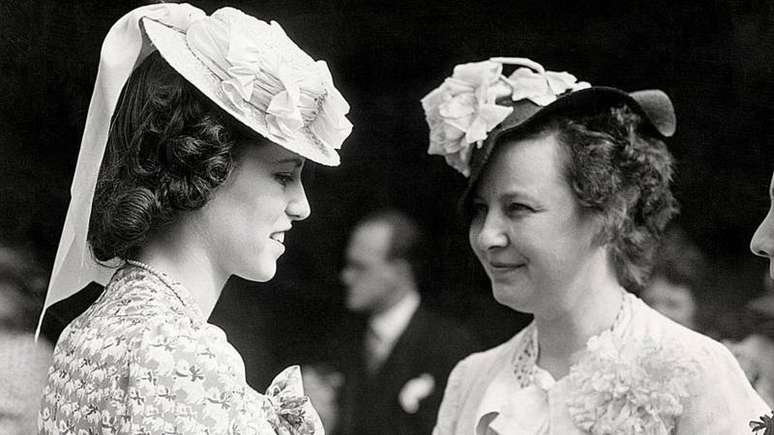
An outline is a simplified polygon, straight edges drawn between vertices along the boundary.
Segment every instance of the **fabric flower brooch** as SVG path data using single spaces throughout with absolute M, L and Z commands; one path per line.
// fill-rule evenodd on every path
M 324 431 L 320 418 L 312 406 L 308 397 L 304 395 L 300 366 L 290 366 L 278 375 L 266 391 L 267 405 L 274 411 L 265 413 L 270 416 L 269 422 L 278 435 L 323 435 Z
M 421 101 L 430 130 L 430 142 L 427 154 L 443 155 L 448 164 L 467 177 L 470 173 L 469 163 L 474 144 L 480 148 L 487 135 L 513 111 L 512 107 L 498 104 L 498 100 L 509 96 L 513 102 L 526 99 L 539 106 L 547 106 L 564 93 L 591 87 L 588 82 L 578 82 L 575 76 L 566 72 L 546 71 L 540 64 L 525 58 L 492 58 L 485 61 L 457 65 L 454 69 L 452 76 L 446 79 L 441 86 L 428 93 Z M 504 64 L 520 66 L 508 78 L 502 74 Z
M 629 434 L 634 435 L 669 435 L 674 428 L 676 419 L 683 411 L 683 401 L 688 395 L 688 384 L 697 372 L 697 368 L 683 358 L 681 350 L 677 345 L 658 343 L 649 338 L 625 342 L 610 331 L 591 339 L 577 364 L 573 366 L 568 377 L 571 392 L 567 402 L 569 413 L 575 425 L 593 435 Z

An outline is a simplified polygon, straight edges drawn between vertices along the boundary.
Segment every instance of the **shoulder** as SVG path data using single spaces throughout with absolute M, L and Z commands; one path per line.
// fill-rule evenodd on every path
M 630 335 L 650 337 L 667 347 L 679 348 L 684 358 L 693 362 L 699 371 L 711 371 L 715 369 L 734 367 L 738 366 L 736 360 L 726 346 L 711 338 L 677 323 L 651 308 L 637 298 L 635 304 L 635 314 Z
M 711 338 L 677 323 L 654 310 L 637 298 L 635 310 L 636 314 L 629 332 L 631 338 L 639 337 L 650 337 L 667 352 L 679 352 L 683 361 L 690 364 L 696 376 L 703 379 L 711 379 L 716 376 L 732 373 L 736 375 L 742 372 L 738 362 L 726 346 Z
M 472 353 L 457 364 L 450 374 L 447 388 L 452 394 L 469 390 L 470 386 L 474 384 L 478 384 L 481 380 L 493 375 L 497 370 L 505 364 L 508 364 L 515 351 L 526 343 L 530 329 L 529 326 L 507 341 L 497 346 L 484 351 Z
M 144 270 L 136 268 L 122 268 L 117 271 L 106 287 L 102 295 L 88 311 L 92 316 L 151 317 L 188 317 L 189 312 L 180 298 L 176 296 L 164 283 Z
M 670 361 L 674 360 L 689 374 L 685 380 L 686 390 L 684 409 L 677 423 L 677 434 L 714 434 L 737 433 L 748 431 L 747 423 L 752 419 L 768 411 L 767 406 L 750 385 L 739 364 L 726 346 L 710 338 L 676 323 L 653 310 L 638 300 L 637 313 L 629 336 L 652 337 L 661 347 Z
M 496 373 L 504 364 L 508 364 L 515 351 L 525 344 L 531 329 L 527 327 L 509 340 L 497 346 L 481 352 L 474 353 L 457 363 L 449 376 L 445 392 L 439 412 L 434 435 L 442 435 L 454 433 L 458 422 L 468 419 L 478 396 L 491 381 Z M 477 386 L 480 391 L 476 392 Z
M 210 336 L 204 322 L 191 316 L 181 301 L 148 276 L 130 268 L 122 268 L 117 271 L 99 298 L 81 315 L 65 328 L 54 350 L 54 367 L 58 370 L 82 372 L 84 377 L 92 376 L 88 370 L 101 367 L 111 370 L 125 370 L 126 364 L 148 354 L 161 352 L 172 353 L 170 343 L 181 343 L 185 341 L 208 341 Z M 223 335 L 220 340 L 226 342 Z

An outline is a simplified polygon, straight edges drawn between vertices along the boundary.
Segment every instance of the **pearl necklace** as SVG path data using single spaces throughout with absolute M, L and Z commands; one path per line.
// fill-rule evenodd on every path
M 131 259 L 127 259 L 126 263 L 142 269 L 150 273 L 162 282 L 175 296 L 182 304 L 186 308 L 192 309 L 200 313 L 198 306 L 189 298 L 184 297 L 178 289 L 182 285 L 178 282 L 172 281 L 168 275 L 155 269 L 151 266 L 141 261 Z

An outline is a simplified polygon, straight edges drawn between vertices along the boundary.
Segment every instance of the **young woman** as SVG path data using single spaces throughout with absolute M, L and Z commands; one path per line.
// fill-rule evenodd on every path
M 267 282 L 275 275 L 277 258 L 285 251 L 284 240 L 294 222 L 308 218 L 310 210 L 300 176 L 307 159 L 326 165 L 338 165 L 337 150 L 352 128 L 346 118 L 349 107 L 333 85 L 325 62 L 315 62 L 286 36 L 277 23 L 265 23 L 229 7 L 208 15 L 188 5 L 164 4 L 139 8 L 118 21 L 107 36 L 73 186 L 74 191 L 52 279 L 47 305 L 78 290 L 82 284 L 113 274 L 100 298 L 64 330 L 57 344 L 39 416 L 39 433 L 260 433 L 323 433 L 319 419 L 303 393 L 297 367 L 284 371 L 263 396 L 246 384 L 243 361 L 220 329 L 206 321 L 230 275 Z
M 450 375 L 434 434 L 459 434 L 726 434 L 748 432 L 748 422 L 766 412 L 766 406 L 748 384 L 737 362 L 723 346 L 658 314 L 628 291 L 640 289 L 648 272 L 658 239 L 677 206 L 670 190 L 671 158 L 662 140 L 674 132 L 675 120 L 671 102 L 662 91 L 643 91 L 630 94 L 614 88 L 592 87 L 569 74 L 546 71 L 539 64 L 525 59 L 498 58 L 456 67 L 453 76 L 422 100 L 430 127 L 430 153 L 444 155 L 450 164 L 470 178 L 461 203 L 469 219 L 469 242 L 490 279 L 495 300 L 513 309 L 534 314 L 534 322 L 505 344 L 462 360 Z M 520 66 L 509 77 L 501 75 L 504 63 Z

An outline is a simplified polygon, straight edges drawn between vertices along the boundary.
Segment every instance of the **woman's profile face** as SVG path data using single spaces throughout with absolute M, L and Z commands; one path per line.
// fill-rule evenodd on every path
M 764 219 L 760 224 L 754 234 L 751 241 L 751 249 L 754 254 L 762 257 L 769 258 L 770 262 L 769 274 L 774 280 L 774 262 L 771 261 L 774 254 L 774 177 L 773 175 L 769 190 L 769 194 L 771 203 L 770 209 Z
M 553 133 L 545 133 L 533 137 L 501 143 L 482 175 L 472 200 L 474 210 L 469 232 L 469 242 L 491 281 L 495 300 L 518 311 L 535 313 L 570 306 L 579 294 L 571 289 L 583 287 L 582 283 L 588 273 L 588 263 L 601 254 L 605 258 L 603 248 L 594 245 L 595 226 L 592 218 L 582 210 L 564 176 L 563 169 L 564 151 Z
M 268 281 L 276 274 L 276 261 L 285 249 L 284 240 L 294 221 L 302 220 L 310 216 L 310 207 L 301 180 L 301 174 L 305 159 L 273 143 L 260 144 L 244 144 L 244 149 L 229 177 L 214 193 L 212 197 L 201 210 L 200 220 L 211 260 L 229 276 L 233 274 L 254 281 Z

